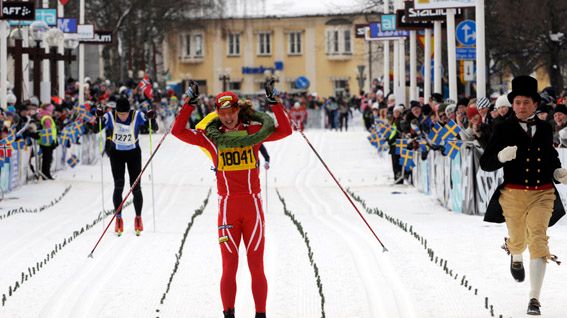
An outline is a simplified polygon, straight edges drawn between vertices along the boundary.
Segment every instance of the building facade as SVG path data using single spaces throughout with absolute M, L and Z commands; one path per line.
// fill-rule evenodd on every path
M 169 33 L 164 42 L 163 52 L 165 68 L 169 71 L 170 82 L 183 84 L 190 79 L 197 81 L 205 94 L 213 95 L 223 90 L 231 90 L 243 95 L 263 94 L 263 84 L 267 77 L 271 76 L 277 79 L 276 86 L 278 90 L 292 93 L 299 92 L 316 93 L 321 96 L 330 96 L 345 94 L 347 90 L 356 94 L 360 88 L 367 91 L 369 86 L 369 65 L 373 65 L 376 74 L 382 71 L 369 60 L 376 60 L 376 51 L 369 57 L 369 43 L 363 38 L 356 38 L 355 25 L 368 23 L 363 14 L 339 14 L 335 15 L 285 17 L 277 18 L 271 17 L 255 18 L 205 19 L 194 21 Z

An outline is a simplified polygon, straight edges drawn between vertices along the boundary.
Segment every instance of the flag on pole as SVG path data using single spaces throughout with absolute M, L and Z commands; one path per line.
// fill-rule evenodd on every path
M 452 140 L 454 141 L 449 141 L 445 144 L 443 153 L 445 156 L 449 156 L 451 159 L 455 159 L 455 157 L 459 154 L 461 146 L 462 146 L 463 142 L 462 141 Z
M 399 162 L 402 167 L 404 167 L 406 171 L 410 171 L 414 166 L 415 168 L 415 164 L 413 160 L 414 152 L 410 150 L 404 149 L 402 149 L 400 156 Z
M 43 130 L 39 130 L 39 134 L 40 138 L 42 144 L 47 145 L 53 144 L 54 140 L 51 131 L 48 129 L 41 129 Z
M 401 150 L 406 149 L 408 144 L 408 140 L 406 139 L 397 139 L 395 143 L 395 154 L 401 155 Z
M 431 128 L 431 132 L 429 134 L 429 139 L 435 144 L 439 144 L 441 140 L 439 136 L 440 133 L 443 127 L 438 123 L 437 123 Z
M 456 138 L 461 130 L 457 123 L 455 121 L 451 120 L 442 128 L 442 129 L 439 133 L 440 136 L 442 141 L 444 141 L 448 139 L 449 138 Z
M 67 161 L 67 163 L 72 167 L 70 168 L 74 168 L 79 162 L 79 160 L 77 156 L 73 154 Z

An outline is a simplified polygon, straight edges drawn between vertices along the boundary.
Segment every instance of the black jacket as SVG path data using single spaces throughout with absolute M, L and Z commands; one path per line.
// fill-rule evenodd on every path
M 502 213 L 502 209 L 498 201 L 500 194 L 500 189 L 507 184 L 512 184 L 533 187 L 551 183 L 558 183 L 553 178 L 553 172 L 562 166 L 556 150 L 553 145 L 553 131 L 551 125 L 547 122 L 539 120 L 536 116 L 536 131 L 534 136 L 530 139 L 515 116 L 512 116 L 496 126 L 488 145 L 480 159 L 480 167 L 486 171 L 494 171 L 504 167 L 504 182 L 496 191 L 490 201 L 484 220 L 488 222 L 501 223 L 505 221 Z M 505 163 L 501 163 L 496 155 L 507 146 L 518 146 L 516 158 Z M 555 204 L 550 226 L 556 223 L 565 213 L 559 194 L 555 189 L 556 195 Z

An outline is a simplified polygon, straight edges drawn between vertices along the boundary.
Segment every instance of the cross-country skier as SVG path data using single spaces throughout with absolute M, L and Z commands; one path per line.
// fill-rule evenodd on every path
M 138 135 L 141 128 L 147 126 L 150 119 L 154 131 L 158 129 L 155 119 L 155 111 L 149 110 L 146 115 L 144 112 L 132 110 L 128 99 L 124 97 L 120 97 L 116 102 L 116 108 L 107 113 L 101 108 L 97 108 L 97 116 L 102 117 L 103 123 L 103 129 L 106 129 L 106 134 L 107 138 L 105 146 L 105 151 L 109 157 L 114 181 L 113 203 L 116 210 L 122 202 L 122 195 L 125 183 L 125 168 L 127 167 L 131 186 L 134 183 L 141 170 L 142 163 L 141 156 L 141 151 L 138 140 Z M 134 222 L 134 228 L 137 236 L 143 231 L 142 213 L 143 199 L 140 183 L 133 190 L 133 202 L 136 216 Z M 122 214 L 122 210 L 116 215 L 115 226 L 115 232 L 119 236 L 123 233 L 124 229 Z
M 191 82 L 182 108 L 174 123 L 171 133 L 184 142 L 204 148 L 210 153 L 216 171 L 217 187 L 219 198 L 218 233 L 223 265 L 223 271 L 220 283 L 224 317 L 234 317 L 234 308 L 236 293 L 236 275 L 238 264 L 240 241 L 244 240 L 252 282 L 252 292 L 254 299 L 257 318 L 266 317 L 267 280 L 264 273 L 263 260 L 265 227 L 260 192 L 258 152 L 262 142 L 279 140 L 292 133 L 290 122 L 283 107 L 274 95 L 273 81 L 265 83 L 266 98 L 274 113 L 278 126 L 274 129 L 274 122 L 267 114 L 253 111 L 251 102 L 240 100 L 233 92 L 221 92 L 214 100 L 219 119 L 210 123 L 205 131 L 186 128 L 190 116 L 198 102 L 198 87 L 195 82 Z

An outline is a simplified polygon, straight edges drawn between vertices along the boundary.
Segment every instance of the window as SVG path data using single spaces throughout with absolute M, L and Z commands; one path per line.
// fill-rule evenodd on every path
M 203 58 L 204 54 L 204 32 L 190 32 L 188 33 L 183 33 L 180 38 L 181 50 L 180 59 L 187 61 L 194 60 L 196 57 L 199 61 Z
M 338 79 L 340 80 L 334 80 L 334 88 L 335 96 L 345 96 L 346 93 L 348 89 L 348 81 L 343 79 Z
M 335 27 L 328 28 L 326 33 L 327 39 L 327 55 L 352 55 L 352 41 L 351 26 L 333 26 Z
M 234 82 L 229 82 L 229 88 L 227 88 L 231 91 L 237 91 L 237 92 L 241 91 L 241 84 L 243 84 L 239 81 L 232 81 Z
M 191 54 L 191 36 L 190 34 L 186 34 L 184 37 L 184 56 L 190 56 Z
M 202 57 L 203 55 L 203 35 L 201 34 L 197 34 L 193 36 L 193 37 L 195 49 L 195 54 L 193 54 L 197 57 Z
M 228 55 L 231 56 L 240 55 L 240 34 L 236 33 L 230 33 L 228 36 Z
M 267 32 L 260 32 L 258 36 L 258 55 L 270 55 L 271 53 L 271 33 Z
M 302 53 L 301 42 L 301 32 L 292 32 L 290 33 L 289 34 L 289 42 L 288 53 L 291 54 L 300 54 Z
M 351 31 L 349 30 L 345 30 L 343 31 L 344 47 L 344 53 L 351 53 Z

